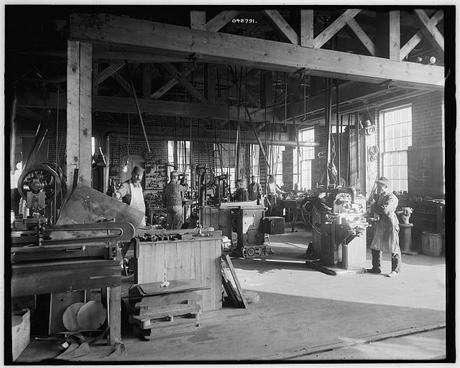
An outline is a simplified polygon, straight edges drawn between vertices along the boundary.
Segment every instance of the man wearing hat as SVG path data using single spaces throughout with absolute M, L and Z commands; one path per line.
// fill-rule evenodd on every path
M 176 230 L 181 228 L 183 224 L 183 205 L 184 193 L 187 189 L 178 182 L 178 174 L 175 170 L 170 173 L 170 181 L 165 187 L 163 193 L 163 199 L 166 209 L 167 217 L 168 229 Z
M 391 277 L 395 276 L 400 272 L 401 262 L 401 253 L 399 245 L 399 223 L 395 212 L 398 205 L 398 199 L 392 192 L 390 188 L 390 181 L 384 177 L 380 177 L 376 182 L 376 192 L 371 200 L 371 212 L 377 214 L 379 218 L 375 226 L 375 233 L 371 244 L 372 258 L 372 268 L 367 270 L 367 272 L 381 274 L 382 251 L 390 251 L 391 255 L 392 271 L 386 276 Z

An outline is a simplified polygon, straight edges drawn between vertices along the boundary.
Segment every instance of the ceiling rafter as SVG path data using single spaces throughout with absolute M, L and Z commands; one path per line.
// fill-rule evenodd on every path
M 189 93 L 203 103 L 208 103 L 207 99 L 185 78 L 182 75 L 173 65 L 168 63 L 169 64 L 163 64 L 162 67 L 166 69 Z
M 362 11 L 359 9 L 348 9 L 343 13 L 335 20 L 313 40 L 313 48 L 320 48 L 326 43 L 346 25 L 350 19 L 352 19 Z
M 299 44 L 299 36 L 277 10 L 264 10 L 263 12 L 271 21 L 277 29 L 279 31 L 288 39 L 291 43 L 296 45 Z
M 401 49 L 400 52 L 400 60 L 402 60 L 407 57 L 412 50 L 422 41 L 423 37 L 423 33 L 420 29 L 415 35 L 411 37 Z M 444 14 L 443 10 L 438 10 L 429 20 L 430 25 L 435 26 L 443 19 Z
M 158 99 L 175 86 L 180 82 L 174 77 L 165 84 L 162 86 L 151 95 L 151 98 L 156 99 Z M 187 65 L 180 70 L 180 75 L 184 78 L 188 77 L 196 68 L 196 67 L 195 63 L 191 65 Z
M 217 32 L 227 24 L 232 19 L 239 15 L 242 12 L 234 10 L 233 10 L 231 11 L 223 11 L 216 15 L 216 16 L 206 23 L 206 25 L 205 29 L 210 32 Z
M 95 83 L 97 85 L 101 84 L 104 81 L 119 71 L 125 66 L 125 62 L 116 62 L 118 63 L 113 63 L 111 64 L 106 68 L 100 72 L 96 78 Z
M 421 31 L 425 34 L 432 44 L 443 52 L 444 52 L 444 37 L 437 28 L 430 20 L 425 11 L 421 9 L 415 9 L 414 11 L 418 19 L 422 25 Z

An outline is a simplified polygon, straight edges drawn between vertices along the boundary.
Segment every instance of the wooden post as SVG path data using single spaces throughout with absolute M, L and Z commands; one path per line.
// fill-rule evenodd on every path
M 206 13 L 203 11 L 191 11 L 190 14 L 190 18 L 191 28 L 194 29 L 205 30 L 206 28 Z
M 113 287 L 107 288 L 108 299 L 107 303 L 109 312 L 109 325 L 110 331 L 108 339 L 108 345 L 114 345 L 121 342 L 121 286 Z
M 74 169 L 78 167 L 79 171 L 78 183 L 91 186 L 91 158 L 92 116 L 92 44 L 78 41 L 68 41 L 67 85 L 67 168 L 66 172 L 67 176 L 67 186 L 70 190 L 74 179 L 73 177 Z
M 400 11 L 390 11 L 389 14 L 389 59 L 394 60 L 400 61 Z
M 301 46 L 308 47 L 313 47 L 314 33 L 314 10 L 301 10 L 301 35 L 300 39 L 301 43 Z

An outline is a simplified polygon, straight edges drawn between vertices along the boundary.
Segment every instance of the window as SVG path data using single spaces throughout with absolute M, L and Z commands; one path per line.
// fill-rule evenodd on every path
M 256 181 L 259 182 L 260 178 L 260 172 L 259 159 L 260 149 L 259 145 L 250 144 L 250 173 L 251 177 L 252 175 L 256 177 Z
M 383 110 L 380 115 L 381 119 L 381 124 L 382 142 L 381 147 L 383 147 L 382 154 L 383 176 L 387 177 L 391 182 L 393 191 L 408 191 L 408 174 L 407 153 L 408 147 L 412 145 L 412 106 L 406 106 L 393 109 Z
M 272 166 L 272 175 L 273 175 L 275 179 L 275 183 L 281 187 L 283 184 L 283 172 L 282 157 L 285 146 L 281 146 L 273 145 L 270 150 Z
M 174 164 L 177 168 L 178 173 L 181 174 L 183 173 L 187 175 L 187 184 L 190 185 L 191 176 L 190 153 L 190 141 L 168 141 L 168 162 Z
M 218 144 L 214 144 L 214 162 L 216 162 L 216 167 L 215 174 L 220 175 L 227 174 L 229 187 L 232 193 L 236 190 L 235 183 L 236 178 L 235 173 L 235 144 L 220 143 Z
M 298 183 L 298 187 L 302 190 L 306 190 L 311 189 L 312 177 L 312 161 L 315 156 L 315 147 L 300 147 L 300 152 L 298 152 L 297 147 L 294 151 L 294 183 Z M 299 143 L 314 142 L 315 136 L 314 129 L 308 129 L 299 131 L 298 135 Z

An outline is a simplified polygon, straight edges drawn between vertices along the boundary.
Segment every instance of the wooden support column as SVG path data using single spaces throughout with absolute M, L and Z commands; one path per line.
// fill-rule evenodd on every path
M 301 10 L 301 36 L 300 38 L 301 46 L 308 47 L 313 47 L 314 33 L 314 10 Z
M 90 43 L 75 41 L 68 41 L 67 85 L 67 172 L 67 186 L 69 190 L 72 188 L 74 169 L 79 168 L 78 183 L 91 186 L 91 159 L 92 115 L 92 44 Z
M 191 11 L 190 14 L 190 25 L 192 29 L 205 30 L 206 28 L 206 13 L 203 11 Z
M 389 14 L 389 59 L 394 60 L 400 61 L 400 11 L 390 11 Z

